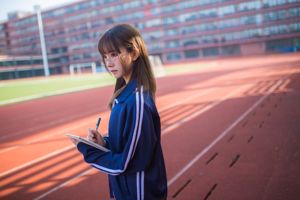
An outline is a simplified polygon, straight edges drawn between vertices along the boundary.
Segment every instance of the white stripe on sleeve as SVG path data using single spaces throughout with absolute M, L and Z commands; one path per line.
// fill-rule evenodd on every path
M 140 200 L 140 172 L 137 172 L 136 179 L 136 183 L 137 185 L 136 184 L 137 188 L 137 200 Z
M 144 171 L 142 171 L 141 176 L 141 200 L 144 200 Z

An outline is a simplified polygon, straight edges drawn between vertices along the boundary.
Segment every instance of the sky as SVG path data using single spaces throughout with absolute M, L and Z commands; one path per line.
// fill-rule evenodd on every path
M 19 10 L 23 11 L 27 11 L 34 12 L 34 8 L 32 8 L 36 5 L 40 5 L 42 10 L 59 6 L 78 1 L 79 0 L 0 0 L 0 21 L 4 21 L 7 20 L 7 13 L 13 11 Z

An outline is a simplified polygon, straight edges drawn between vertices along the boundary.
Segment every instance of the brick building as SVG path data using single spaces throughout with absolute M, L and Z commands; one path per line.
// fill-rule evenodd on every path
M 263 54 L 267 53 L 300 51 L 300 0 L 294 0 L 173 0 L 85 0 L 42 11 L 42 15 L 50 73 L 52 74 L 69 73 L 70 64 L 95 62 L 99 67 L 101 59 L 97 51 L 97 42 L 102 33 L 114 24 L 121 23 L 131 23 L 140 30 L 147 44 L 150 55 L 159 55 L 163 63 L 183 62 L 192 60 L 216 57 Z M 12 17 L 7 21 L 0 23 L 0 79 L 6 79 L 42 75 L 43 71 L 40 40 L 36 13 L 32 13 L 24 17 Z

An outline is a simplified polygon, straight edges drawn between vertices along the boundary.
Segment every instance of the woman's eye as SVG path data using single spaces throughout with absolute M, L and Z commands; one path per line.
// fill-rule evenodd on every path
M 119 55 L 116 53 L 111 53 L 112 58 L 113 57 L 117 57 Z

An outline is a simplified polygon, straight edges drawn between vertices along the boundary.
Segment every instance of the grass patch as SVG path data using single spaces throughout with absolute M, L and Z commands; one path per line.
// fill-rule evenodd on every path
M 40 97 L 44 96 L 48 96 L 52 94 L 56 94 L 80 90 L 85 89 L 98 87 L 113 84 L 115 79 L 107 73 L 101 73 L 103 74 L 89 75 L 62 76 L 51 77 L 47 78 L 42 77 L 44 78 L 25 79 L 0 83 L 0 101 L 6 101 L 10 99 L 19 99 L 23 97 L 28 97 L 32 96 L 33 98 L 38 95 Z
M 92 74 L 88 74 L 69 76 L 55 76 L 46 78 L 44 77 L 39 77 L 30 79 L 26 79 L 6 81 L 0 82 L 0 105 L 2 105 L 33 99 L 48 96 L 83 90 L 93 88 L 114 84 L 115 80 L 112 76 L 105 72 L 104 73 Z M 169 67 L 164 68 L 165 72 L 165 75 L 178 74 L 185 72 L 191 71 L 195 70 L 195 67 L 180 65 L 181 66 Z

